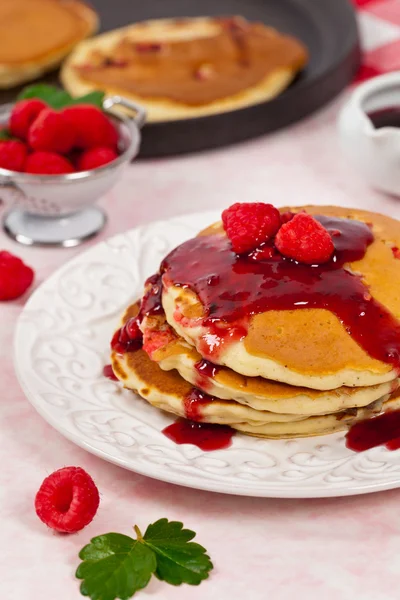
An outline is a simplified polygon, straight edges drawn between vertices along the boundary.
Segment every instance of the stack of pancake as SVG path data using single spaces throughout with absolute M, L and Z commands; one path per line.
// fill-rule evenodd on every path
M 345 429 L 354 422 L 400 407 L 399 379 L 400 315 L 400 293 L 398 284 L 400 273 L 400 223 L 388 217 L 365 211 L 340 208 L 307 206 L 290 209 L 332 217 L 337 224 L 342 219 L 366 223 L 373 233 L 373 239 L 362 257 L 343 266 L 347 280 L 349 273 L 365 286 L 365 301 L 382 308 L 382 320 L 375 319 L 372 341 L 376 333 L 376 352 L 365 340 L 372 333 L 357 323 L 351 327 L 333 311 L 310 301 L 310 289 L 297 273 L 295 263 L 293 273 L 302 281 L 299 289 L 304 291 L 304 300 L 292 308 L 256 309 L 241 314 L 241 307 L 248 306 L 245 278 L 249 268 L 263 278 L 263 261 L 257 263 L 257 267 L 247 267 L 247 259 L 231 263 L 228 280 L 223 255 L 227 253 L 226 235 L 220 222 L 200 233 L 197 240 L 204 239 L 203 248 L 215 246 L 222 249 L 215 251 L 213 264 L 208 261 L 206 252 L 196 253 L 196 245 L 182 244 L 163 261 L 159 274 L 148 280 L 142 300 L 129 307 L 123 316 L 122 327 L 137 317 L 143 336 L 143 347 L 132 346 L 127 352 L 112 350 L 112 368 L 125 387 L 133 390 L 156 408 L 196 421 L 223 424 L 251 435 L 270 438 L 299 437 L 326 434 Z M 262 305 L 272 288 L 262 283 L 257 292 L 258 306 Z M 338 299 L 346 297 L 346 290 L 325 290 Z M 280 285 L 289 292 L 292 281 L 281 281 Z M 360 311 L 358 317 L 368 319 L 368 308 Z M 229 308 L 229 313 L 221 314 L 221 306 Z M 347 297 L 345 309 L 355 300 Z M 225 282 L 233 280 L 233 287 L 229 290 Z M 315 268 L 303 265 L 300 272 Z M 182 273 L 182 264 L 187 271 L 187 278 Z M 390 352 L 384 354 L 391 343 Z

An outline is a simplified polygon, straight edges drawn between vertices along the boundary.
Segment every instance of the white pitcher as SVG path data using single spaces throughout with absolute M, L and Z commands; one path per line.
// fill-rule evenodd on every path
M 400 127 L 386 126 L 377 129 L 368 115 L 378 110 L 389 108 L 397 108 L 400 115 L 400 70 L 374 78 L 358 86 L 344 106 L 339 116 L 338 124 L 342 149 L 347 158 L 367 181 L 374 187 L 388 193 L 400 196 Z

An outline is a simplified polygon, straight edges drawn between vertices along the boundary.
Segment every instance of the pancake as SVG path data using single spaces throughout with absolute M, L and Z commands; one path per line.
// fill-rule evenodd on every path
M 307 62 L 307 50 L 299 40 L 259 23 L 249 23 L 241 17 L 219 18 L 202 17 L 153 20 L 135 24 L 100 35 L 79 45 L 64 64 L 61 74 L 63 85 L 72 94 L 78 96 L 97 89 L 105 90 L 108 95 L 120 94 L 144 106 L 147 111 L 149 121 L 164 121 L 204 116 L 234 110 L 271 99 L 283 91 Z
M 201 233 L 205 237 L 201 243 L 189 241 L 171 253 L 163 263 L 163 276 L 162 304 L 168 322 L 176 333 L 204 357 L 247 377 L 261 377 L 301 387 L 322 390 L 336 389 L 342 386 L 368 387 L 391 381 L 398 378 L 398 367 L 388 354 L 388 362 L 372 356 L 354 337 L 354 330 L 350 336 L 342 319 L 329 309 L 313 308 L 259 310 L 250 315 L 244 329 L 243 322 L 220 319 L 218 336 L 214 324 L 215 318 L 206 321 L 207 309 L 194 289 L 196 283 L 191 281 L 191 271 L 201 272 L 209 294 L 210 286 L 215 297 L 228 299 L 231 305 L 242 307 L 244 295 L 242 277 L 237 265 L 220 268 L 219 262 L 225 257 L 227 242 L 220 223 Z M 379 338 L 387 315 L 393 320 L 400 319 L 400 287 L 393 284 L 400 279 L 400 262 L 392 249 L 400 246 L 400 223 L 389 217 L 357 209 L 307 206 L 292 208 L 293 212 L 304 210 L 312 214 L 367 223 L 374 235 L 374 241 L 368 246 L 363 258 L 345 264 L 344 269 L 360 277 L 351 279 L 364 289 L 363 302 L 382 311 L 372 325 L 376 328 L 376 348 L 383 341 Z M 174 280 L 181 266 L 180 280 Z M 262 299 L 263 294 L 257 287 L 256 291 Z M 215 304 L 207 310 L 217 310 Z M 365 341 L 370 334 L 366 331 L 364 337 Z M 342 269 L 348 279 L 352 277 Z M 347 293 L 343 287 L 340 293 Z
M 322 415 L 356 407 L 363 407 L 395 391 L 399 385 L 399 380 L 368 387 L 341 387 L 335 390 L 319 391 L 301 387 L 296 387 L 258 377 L 247 377 L 239 374 L 226 367 L 219 367 L 203 360 L 201 355 L 181 338 L 173 336 L 169 339 L 165 334 L 165 314 L 151 317 L 145 317 L 141 326 L 145 339 L 144 349 L 150 352 L 150 358 L 164 370 L 175 370 L 189 383 L 210 395 L 221 399 L 232 400 L 256 410 L 296 415 Z M 148 339 L 151 339 L 151 352 L 149 348 Z M 159 344 L 157 340 L 157 334 L 161 334 Z
M 201 422 L 226 425 L 250 435 L 272 438 L 286 438 L 319 435 L 336 432 L 345 429 L 358 420 L 368 418 L 386 409 L 393 409 L 400 406 L 400 399 L 394 394 L 391 398 L 388 394 L 367 407 L 350 409 L 333 414 L 321 415 L 315 417 L 281 414 L 257 410 L 239 403 L 200 395 L 199 403 L 197 390 L 180 376 L 176 370 L 164 371 L 141 349 L 121 355 L 112 352 L 112 364 L 114 372 L 125 387 L 137 392 L 142 398 L 157 408 L 181 417 L 189 418 Z M 192 404 L 199 404 L 195 409 Z
M 98 19 L 95 11 L 79 0 L 1 0 L 0 5 L 0 88 L 8 88 L 40 76 L 45 72 L 57 66 L 76 44 L 95 31 L 98 26 Z

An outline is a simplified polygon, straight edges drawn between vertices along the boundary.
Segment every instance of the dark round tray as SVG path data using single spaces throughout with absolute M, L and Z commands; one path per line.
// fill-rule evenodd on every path
M 103 32 L 143 19 L 179 16 L 226 15 L 242 15 L 250 20 L 259 20 L 280 30 L 294 35 L 304 42 L 310 53 L 310 61 L 307 67 L 284 93 L 272 100 L 241 109 L 212 116 L 157 123 L 150 123 L 144 126 L 140 156 L 145 157 L 165 156 L 214 148 L 238 142 L 279 129 L 308 115 L 329 101 L 344 88 L 352 78 L 359 64 L 360 56 L 357 27 L 354 12 L 348 0 L 201 0 L 153 0 L 146 2 L 142 0 L 91 0 L 92 5 L 99 11 Z M 15 99 L 16 90 L 0 93 L 0 99 L 4 102 Z M 55 80 L 52 74 L 46 80 Z

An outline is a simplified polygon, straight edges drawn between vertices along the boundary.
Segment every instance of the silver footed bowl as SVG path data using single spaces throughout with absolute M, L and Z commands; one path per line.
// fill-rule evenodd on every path
M 106 165 L 89 171 L 84 171 L 63 175 L 40 175 L 16 172 L 0 168 L 0 197 L 11 207 L 7 212 L 3 221 L 3 227 L 7 234 L 15 240 L 26 245 L 74 246 L 96 235 L 106 224 L 106 216 L 94 203 L 113 187 L 120 177 L 123 170 L 138 153 L 141 139 L 140 129 L 145 122 L 146 114 L 141 107 L 119 96 L 114 96 L 104 100 L 103 107 L 106 113 L 113 122 L 119 134 L 119 147 L 120 153 L 117 159 Z M 13 104 L 7 104 L 0 108 L 0 127 L 7 125 Z M 132 112 L 133 117 L 125 116 L 125 113 L 114 111 L 114 107 L 122 107 Z

